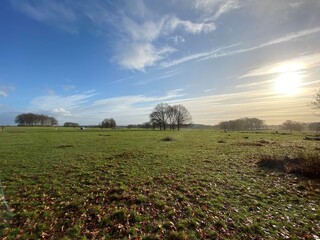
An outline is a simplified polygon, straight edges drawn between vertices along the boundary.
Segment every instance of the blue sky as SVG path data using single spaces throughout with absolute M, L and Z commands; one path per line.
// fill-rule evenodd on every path
M 114 118 L 119 125 L 145 122 L 153 108 L 157 103 L 182 104 L 192 113 L 194 123 L 215 124 L 221 121 L 243 117 L 258 117 L 270 124 L 277 124 L 289 119 L 303 122 L 320 121 L 308 105 L 320 84 L 320 0 L 314 0 L 168 0 L 164 1 L 140 0 L 99 1 L 71 0 L 2 0 L 0 4 L 0 124 L 13 124 L 16 115 L 27 112 L 42 113 L 56 117 L 60 124 L 69 121 L 85 124 L 97 124 L 105 118 Z

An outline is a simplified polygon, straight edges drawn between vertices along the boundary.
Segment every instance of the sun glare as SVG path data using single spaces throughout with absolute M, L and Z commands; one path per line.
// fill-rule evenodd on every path
M 277 66 L 276 71 L 280 74 L 274 81 L 275 86 L 275 90 L 278 94 L 287 95 L 296 95 L 300 93 L 301 89 L 300 89 L 302 81 L 303 75 L 301 71 L 303 70 L 305 66 L 301 63 L 296 62 L 292 63 L 287 63 Z

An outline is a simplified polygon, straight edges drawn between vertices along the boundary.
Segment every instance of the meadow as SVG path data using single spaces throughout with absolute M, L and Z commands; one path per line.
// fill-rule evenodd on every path
M 0 239 L 7 239 L 259 239 L 320 239 L 320 178 L 285 172 L 280 168 L 261 167 L 258 163 L 265 158 L 290 158 L 290 156 L 313 156 L 316 162 L 320 155 L 320 141 L 303 140 L 308 133 L 297 133 L 275 134 L 270 131 L 260 132 L 226 132 L 215 130 L 190 130 L 172 131 L 87 129 L 83 131 L 71 128 L 37 128 L 9 127 L 0 133 L 0 178 L 3 186 L 0 216 Z

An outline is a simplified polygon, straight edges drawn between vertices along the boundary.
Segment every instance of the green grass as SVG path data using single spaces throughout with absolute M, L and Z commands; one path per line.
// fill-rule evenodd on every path
M 284 135 L 271 133 L 231 132 L 226 133 L 209 130 L 157 131 L 111 130 L 89 129 L 82 131 L 70 128 L 27 128 L 6 128 L 4 132 L 0 132 L 0 175 L 6 200 L 12 212 L 6 211 L 4 207 L 0 208 L 0 238 L 17 239 L 37 239 L 41 238 L 64 239 L 169 239 L 252 239 L 256 238 L 273 239 L 316 239 L 320 230 L 320 179 L 300 176 L 257 166 L 262 156 L 292 156 L 296 154 L 313 155 L 319 152 L 319 142 L 303 140 L 305 134 Z M 175 141 L 162 141 L 168 136 Z

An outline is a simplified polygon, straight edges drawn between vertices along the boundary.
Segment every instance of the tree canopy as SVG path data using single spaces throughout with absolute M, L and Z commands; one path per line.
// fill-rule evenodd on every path
M 295 131 L 302 131 L 304 129 L 304 125 L 306 124 L 290 120 L 288 120 L 282 123 L 282 129 L 286 130 Z
M 15 121 L 19 126 L 50 126 L 57 125 L 58 123 L 58 121 L 53 117 L 42 114 L 27 113 L 23 113 L 16 116 Z
M 310 123 L 308 126 L 309 130 L 314 131 L 318 131 L 316 132 L 320 131 L 320 122 L 312 122 L 314 123 Z
M 116 128 L 116 121 L 112 118 L 108 119 L 104 119 L 101 124 L 101 126 L 100 124 L 101 128 L 112 128 L 112 129 Z
M 153 128 L 159 127 L 161 131 L 161 129 L 166 130 L 168 126 L 173 131 L 176 127 L 179 131 L 183 125 L 191 123 L 192 118 L 191 115 L 187 109 L 182 105 L 181 104 L 177 105 L 170 106 L 169 104 L 165 103 L 161 103 L 156 105 L 149 117 L 150 117 L 150 123 Z

